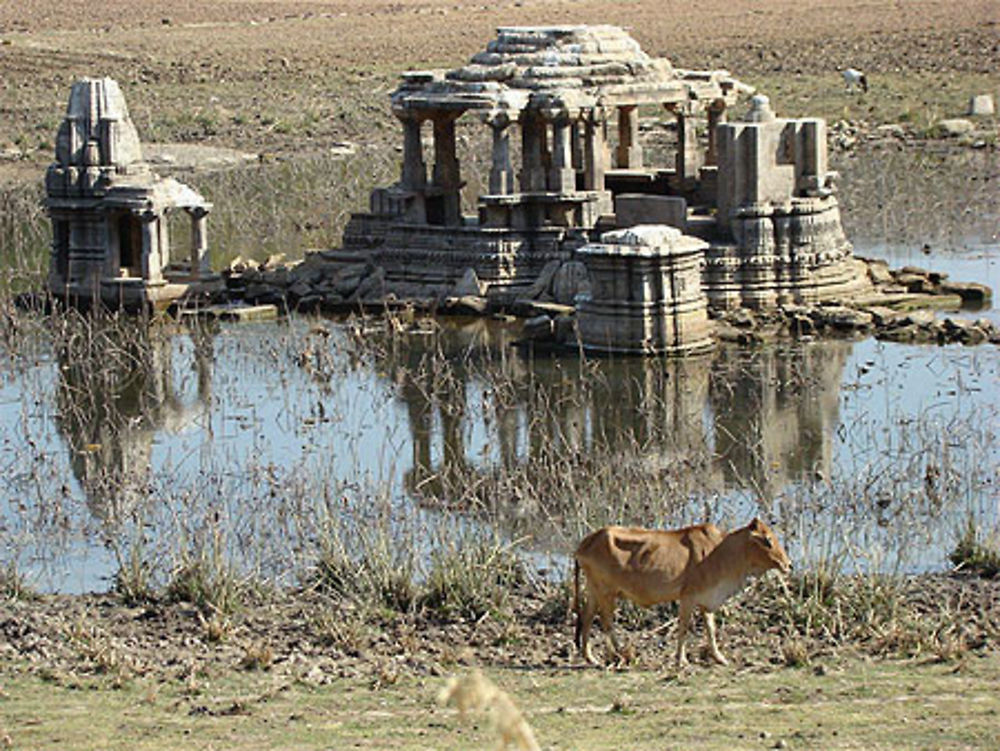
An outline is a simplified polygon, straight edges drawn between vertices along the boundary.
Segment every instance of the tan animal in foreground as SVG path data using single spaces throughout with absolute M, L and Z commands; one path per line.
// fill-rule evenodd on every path
M 696 607 L 704 613 L 711 656 L 719 665 L 727 662 L 717 647 L 714 611 L 744 587 L 749 577 L 777 568 L 786 574 L 790 569 L 790 561 L 779 541 L 765 523 L 755 518 L 746 526 L 726 534 L 710 523 L 673 530 L 657 530 L 611 526 L 594 531 L 581 542 L 575 554 L 574 577 L 574 610 L 577 616 L 575 641 L 588 663 L 596 664 L 589 642 L 589 633 L 595 614 L 599 614 L 609 647 L 618 655 L 622 654 L 613 631 L 613 621 L 617 598 L 624 597 L 643 607 L 679 600 L 677 666 L 686 664 L 685 641 L 690 618 Z M 580 569 L 587 577 L 587 597 L 581 612 L 580 591 Z
M 498 748 L 503 749 L 511 747 L 524 751 L 540 751 L 532 730 L 511 698 L 476 670 L 463 677 L 451 677 L 438 695 L 439 703 L 445 706 L 454 705 L 463 717 L 471 711 L 482 711 L 488 713 L 495 729 L 500 736 Z

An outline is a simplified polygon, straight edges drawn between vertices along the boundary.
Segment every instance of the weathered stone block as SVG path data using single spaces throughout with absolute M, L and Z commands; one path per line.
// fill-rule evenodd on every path
M 991 94 L 978 94 L 972 96 L 969 101 L 968 112 L 969 116 L 992 116 L 995 112 L 994 100 Z
M 687 203 L 684 198 L 676 196 L 665 196 L 642 194 L 622 194 L 615 197 L 616 224 L 623 227 L 645 224 L 657 224 L 675 227 L 683 232 L 686 228 L 687 218 Z

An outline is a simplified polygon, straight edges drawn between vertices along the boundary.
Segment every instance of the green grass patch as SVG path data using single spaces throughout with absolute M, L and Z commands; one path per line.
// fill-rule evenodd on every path
M 1000 697 L 994 688 L 1000 675 L 1000 657 L 994 654 L 948 663 L 849 660 L 811 669 L 782 669 L 771 672 L 725 669 L 698 670 L 679 676 L 652 671 L 607 672 L 595 669 L 487 670 L 487 677 L 510 695 L 534 730 L 542 749 L 649 749 L 816 748 L 917 749 L 990 748 L 995 743 Z M 392 682 L 331 678 L 322 685 L 266 673 L 234 671 L 223 675 L 201 675 L 157 682 L 139 678 L 113 689 L 108 679 L 10 674 L 3 676 L 2 727 L 16 748 L 128 749 L 138 751 L 198 747 L 257 749 L 326 749 L 330 748 L 459 749 L 494 748 L 496 741 L 490 724 L 480 714 L 462 719 L 452 710 L 439 708 L 435 698 L 445 679 L 402 674 Z

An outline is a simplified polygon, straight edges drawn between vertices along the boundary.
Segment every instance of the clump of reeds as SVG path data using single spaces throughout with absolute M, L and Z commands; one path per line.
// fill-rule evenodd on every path
M 487 615 L 504 615 L 511 594 L 523 585 L 526 579 L 526 567 L 517 554 L 515 546 L 486 538 L 467 539 L 461 538 L 445 541 L 430 554 L 430 568 L 421 598 L 422 605 L 440 616 L 475 621 Z
M 955 547 L 949 555 L 949 559 L 957 570 L 975 574 L 985 578 L 995 578 L 1000 572 L 1000 546 L 995 543 L 991 546 L 982 536 L 974 517 L 970 515 L 964 530 L 959 534 Z
M 306 584 L 323 592 L 351 601 L 360 606 L 376 606 L 403 613 L 411 611 L 417 603 L 418 595 L 415 579 L 415 551 L 405 543 L 405 536 L 395 540 L 386 525 L 370 527 L 362 523 L 352 524 L 346 528 L 350 520 L 343 518 L 328 518 L 322 527 L 318 542 L 319 554 L 311 570 L 306 575 Z
M 48 267 L 51 238 L 51 226 L 43 208 L 41 184 L 34 182 L 30 184 L 0 184 L 0 300 L 9 300 L 19 293 L 40 290 Z
M 209 533 L 209 542 L 198 542 L 182 550 L 180 559 L 173 570 L 164 594 L 168 602 L 190 602 L 206 617 L 224 617 L 234 612 L 242 603 L 248 587 L 225 550 L 226 540 L 220 528 L 216 528 Z
M 15 562 L 9 561 L 0 568 L 0 600 L 31 600 L 38 598 L 38 593 L 29 583 L 26 577 L 19 569 Z
M 461 677 L 452 676 L 438 695 L 438 702 L 445 706 L 454 706 L 462 717 L 474 712 L 484 712 L 488 714 L 493 728 L 499 735 L 499 747 L 520 749 L 520 751 L 541 751 L 531 728 L 510 696 L 496 686 L 478 670 Z

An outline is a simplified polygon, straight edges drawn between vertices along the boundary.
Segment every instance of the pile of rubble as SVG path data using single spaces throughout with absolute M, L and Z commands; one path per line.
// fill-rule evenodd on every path
M 407 307 L 442 314 L 514 316 L 524 319 L 525 336 L 537 342 L 572 344 L 575 337 L 575 301 L 590 292 L 590 281 L 580 261 L 550 262 L 532 286 L 512 296 L 509 290 L 489 288 L 470 268 L 457 284 L 428 289 L 419 297 L 387 281 L 382 268 L 366 261 L 347 261 L 335 252 L 310 253 L 304 261 L 285 262 L 282 256 L 273 256 L 260 264 L 238 258 L 226 270 L 226 301 L 276 305 L 279 309 L 307 312 L 345 313 L 363 308 Z M 991 299 L 991 289 L 983 284 L 952 282 L 945 274 L 910 266 L 891 270 L 884 261 L 863 259 L 873 286 L 872 293 L 845 301 L 806 305 L 790 304 L 762 310 L 743 308 L 712 314 L 715 335 L 718 340 L 752 344 L 785 337 L 840 336 L 870 336 L 889 341 L 924 343 L 1000 344 L 1000 328 L 986 318 L 939 317 L 934 311 L 984 308 Z

